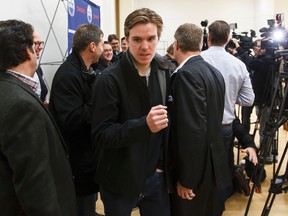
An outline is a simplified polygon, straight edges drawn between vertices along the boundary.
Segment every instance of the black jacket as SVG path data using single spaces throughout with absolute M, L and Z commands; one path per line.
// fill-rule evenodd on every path
M 46 98 L 46 96 L 48 93 L 48 88 L 43 77 L 43 72 L 41 67 L 39 65 L 38 68 L 36 70 L 37 76 L 38 74 L 41 89 L 40 98 L 42 102 L 44 102 Z
M 272 98 L 272 93 L 274 82 L 275 71 L 273 71 L 273 66 L 274 68 L 275 64 L 272 59 L 267 56 L 263 55 L 255 57 L 254 57 L 252 61 L 251 60 L 248 66 L 252 72 L 251 81 L 255 95 L 255 99 L 254 104 L 260 106 L 270 106 Z
M 76 205 L 74 188 L 71 169 L 69 165 L 67 149 L 54 121 L 52 117 L 44 105 L 30 87 L 11 74 L 2 73 L 0 75 L 0 161 L 0 215 L 9 216 L 76 216 Z
M 146 122 L 146 117 L 152 106 L 158 105 L 153 103 L 147 86 L 140 77 L 129 52 L 126 52 L 120 60 L 104 70 L 97 78 L 95 84 L 95 88 L 93 92 L 93 106 L 92 131 L 93 143 L 97 150 L 98 167 L 95 178 L 98 183 L 113 192 L 126 197 L 135 197 L 139 196 L 143 189 L 147 173 L 155 172 L 157 165 L 154 154 L 164 154 L 164 167 L 166 163 L 167 138 L 164 143 L 163 152 L 159 152 L 160 150 L 159 146 L 150 144 L 149 141 L 153 135 Z M 161 91 L 161 95 L 162 99 L 158 102 L 163 104 L 167 97 L 166 87 L 169 86 L 170 70 L 174 69 L 173 65 L 156 54 L 151 64 L 151 76 L 158 76 L 158 82 L 163 84 L 158 85 L 158 95 Z M 164 140 L 167 130 L 163 130 L 158 133 Z M 148 165 L 150 170 L 146 171 Z M 163 79 L 159 79 L 160 75 Z
M 206 212 L 210 210 L 211 203 L 215 194 L 216 189 L 222 189 L 231 184 L 231 178 L 228 167 L 227 154 L 224 147 L 221 129 L 224 106 L 225 83 L 221 73 L 215 68 L 203 60 L 202 56 L 196 56 L 189 59 L 178 72 L 173 74 L 171 80 L 171 94 L 169 97 L 169 112 L 171 116 L 171 127 L 169 144 L 172 151 L 171 167 L 174 174 L 175 182 L 175 186 L 177 181 L 184 187 L 192 189 L 196 196 L 192 201 L 187 201 L 196 206 L 194 215 L 211 215 Z
M 232 123 L 233 133 L 233 137 L 236 137 L 239 142 L 241 145 L 243 149 L 250 147 L 255 148 L 253 149 L 257 150 L 257 148 L 254 141 L 253 137 L 248 133 L 246 129 L 241 123 L 239 118 L 235 118 Z M 234 142 L 234 139 L 233 140 Z
M 75 187 L 77 195 L 86 195 L 94 193 L 98 191 L 98 186 L 93 182 L 93 178 L 95 170 L 95 157 L 91 142 L 91 89 L 94 78 L 92 72 L 87 71 L 83 61 L 77 50 L 73 50 L 64 63 L 60 66 L 55 75 L 52 84 L 49 108 L 59 127 L 70 152 L 70 157 L 72 170 L 75 177 Z
M 272 92 L 274 83 L 275 69 L 280 67 L 275 63 L 275 59 L 270 56 L 269 53 L 257 56 L 253 56 L 246 52 L 240 47 L 238 47 L 238 58 L 245 63 L 250 74 L 251 82 L 255 96 L 254 104 L 261 107 L 266 106 L 270 106 L 272 98 Z
M 91 65 L 94 70 L 95 70 L 97 74 L 101 73 L 104 69 L 113 64 L 112 63 L 111 61 L 108 65 L 102 58 L 101 59 L 100 57 L 98 62 Z

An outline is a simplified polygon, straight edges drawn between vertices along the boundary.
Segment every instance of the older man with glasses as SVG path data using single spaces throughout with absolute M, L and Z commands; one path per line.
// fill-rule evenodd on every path
M 45 77 L 41 67 L 39 64 L 33 77 L 37 82 L 38 83 L 36 93 L 44 103 L 45 104 L 49 104 L 48 96 L 50 95 L 48 85 Z M 35 48 L 35 50 L 37 58 L 38 59 L 40 58 L 40 54 L 42 50 L 44 47 L 44 41 L 42 41 L 38 32 L 34 30 L 33 37 Z

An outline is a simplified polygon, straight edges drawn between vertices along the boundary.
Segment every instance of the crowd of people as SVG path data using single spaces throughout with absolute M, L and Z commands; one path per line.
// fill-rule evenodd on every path
M 253 140 L 246 138 L 250 133 L 237 130 L 240 122 L 235 113 L 235 105 L 251 107 L 254 103 L 254 92 L 246 65 L 237 58 L 226 51 L 225 46 L 230 38 L 230 27 L 224 20 L 216 20 L 208 28 L 208 49 L 201 52 L 203 41 L 203 30 L 195 24 L 187 23 L 180 25 L 174 33 L 174 42 L 167 50 L 167 56 L 158 55 L 156 50 L 163 28 L 163 22 L 161 16 L 151 9 L 141 8 L 130 13 L 124 23 L 124 36 L 120 41 L 116 34 L 109 35 L 106 42 L 102 30 L 94 24 L 83 24 L 78 27 L 73 38 L 72 52 L 55 73 L 50 91 L 37 61 L 44 44 L 39 35 L 32 25 L 19 20 L 0 21 L 0 126 L 0 207 L 3 215 L 84 216 L 99 215 L 95 205 L 100 193 L 106 216 L 129 216 L 134 208 L 138 206 L 141 216 L 186 216 L 190 215 L 221 216 L 225 208 L 225 201 L 236 191 L 233 182 L 233 140 L 235 136 L 243 142 L 243 150 L 255 166 L 258 162 L 257 149 Z

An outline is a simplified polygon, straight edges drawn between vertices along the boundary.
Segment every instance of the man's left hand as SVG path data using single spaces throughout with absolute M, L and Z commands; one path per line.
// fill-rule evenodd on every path
M 192 200 L 195 196 L 195 194 L 194 194 L 192 189 L 187 188 L 183 186 L 178 182 L 177 185 L 177 192 L 179 196 L 183 199 Z

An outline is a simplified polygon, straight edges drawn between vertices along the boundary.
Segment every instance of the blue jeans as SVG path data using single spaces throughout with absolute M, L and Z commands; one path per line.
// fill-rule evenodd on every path
M 105 215 L 110 216 L 130 216 L 132 209 L 138 206 L 140 211 L 141 216 L 170 216 L 170 205 L 169 196 L 166 188 L 166 184 L 164 178 L 164 173 L 155 172 L 155 174 L 147 178 L 145 184 L 144 190 L 141 196 L 133 198 L 127 198 L 112 192 L 100 185 L 101 199 L 104 205 Z
M 97 193 L 86 196 L 77 196 L 76 198 L 77 212 L 77 216 L 95 216 L 95 207 L 97 199 L 98 198 Z

